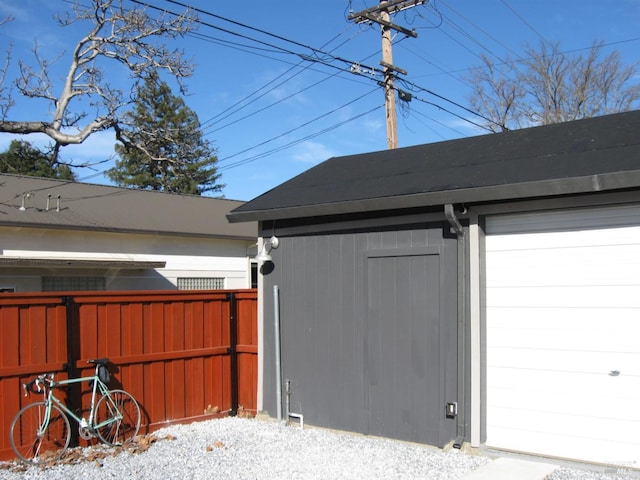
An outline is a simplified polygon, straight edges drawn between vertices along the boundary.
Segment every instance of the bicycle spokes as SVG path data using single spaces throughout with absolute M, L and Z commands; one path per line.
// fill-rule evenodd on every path
M 33 463 L 39 463 L 58 460 L 69 445 L 71 435 L 69 421 L 62 411 L 56 405 L 49 405 L 45 402 L 36 402 L 25 407 L 17 414 L 10 428 L 10 442 L 14 451 L 22 461 Z
M 95 420 L 95 425 L 96 433 L 101 441 L 110 445 L 120 445 L 133 439 L 139 430 L 140 422 L 140 410 L 138 405 L 134 398 L 127 392 L 120 390 L 113 390 L 104 395 L 99 401 L 96 407 Z

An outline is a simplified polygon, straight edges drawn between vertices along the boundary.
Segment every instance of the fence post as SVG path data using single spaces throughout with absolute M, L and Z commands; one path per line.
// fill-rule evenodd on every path
M 230 345 L 228 351 L 230 355 L 231 381 L 231 409 L 228 415 L 233 416 L 237 415 L 239 405 L 238 404 L 238 391 L 239 387 L 238 368 L 238 363 L 237 344 L 238 340 L 237 311 L 237 303 L 235 295 L 232 291 L 227 294 L 227 301 L 229 301 L 230 340 Z
M 63 367 L 67 374 L 68 378 L 74 378 L 78 376 L 76 365 L 77 357 L 79 350 L 79 336 L 77 330 L 77 321 L 76 304 L 73 297 L 67 296 L 61 299 L 66 311 L 66 338 L 67 362 Z M 82 407 L 82 393 L 80 383 L 70 384 L 67 390 L 67 407 L 74 411 L 81 411 Z M 76 446 L 79 442 L 78 432 L 76 428 L 71 428 L 71 445 Z

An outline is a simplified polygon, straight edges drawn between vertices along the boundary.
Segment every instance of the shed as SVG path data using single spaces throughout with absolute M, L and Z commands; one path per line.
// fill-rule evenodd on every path
M 272 260 L 261 265 L 262 337 L 259 407 L 274 417 L 283 403 L 313 425 L 444 446 L 461 444 L 638 468 L 640 462 L 640 278 L 640 110 L 583 120 L 405 148 L 330 159 L 229 212 L 230 222 L 259 221 L 259 236 L 279 238 L 277 249 L 267 243 Z M 281 376 L 276 370 L 275 347 L 279 342 Z M 277 313 L 281 331 L 274 329 Z

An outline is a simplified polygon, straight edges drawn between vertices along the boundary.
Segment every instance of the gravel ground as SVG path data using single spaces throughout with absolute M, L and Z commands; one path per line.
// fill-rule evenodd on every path
M 204 479 L 265 479 L 361 479 L 365 478 L 450 480 L 457 479 L 490 461 L 486 456 L 470 455 L 454 449 L 446 451 L 430 447 L 402 442 L 334 432 L 322 429 L 289 427 L 275 421 L 237 418 L 225 418 L 184 425 L 176 425 L 157 431 L 134 453 L 123 451 L 116 455 L 100 448 L 77 450 L 75 455 L 85 459 L 74 464 L 24 468 L 14 464 L 2 464 L 0 470 L 0 480 L 29 479 L 57 480 L 62 479 Z M 619 480 L 639 477 L 629 474 L 605 474 L 601 472 L 560 468 L 548 480 Z

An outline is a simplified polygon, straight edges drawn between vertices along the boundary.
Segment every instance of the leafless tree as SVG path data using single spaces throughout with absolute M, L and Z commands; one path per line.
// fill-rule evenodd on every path
M 15 104 L 14 91 L 8 87 L 0 91 L 0 132 L 19 134 L 43 133 L 52 139 L 54 146 L 53 163 L 57 158 L 60 147 L 84 142 L 92 133 L 113 128 L 119 140 L 126 144 L 126 139 L 120 138 L 120 113 L 124 107 L 132 102 L 138 85 L 152 72 L 165 71 L 176 78 L 182 89 L 181 79 L 191 76 L 193 67 L 181 51 L 169 49 L 163 42 L 185 35 L 192 29 L 195 19 L 189 11 L 176 15 L 160 13 L 154 16 L 144 8 L 125 8 L 122 0 L 92 0 L 75 3 L 69 12 L 55 18 L 63 28 L 79 23 L 88 24 L 88 33 L 77 42 L 71 54 L 69 67 L 60 86 L 54 83 L 50 74 L 52 64 L 66 58 L 64 53 L 52 60 L 43 58 L 36 43 L 33 49 L 34 61 L 19 60 L 19 74 L 13 83 L 16 92 L 25 97 L 44 100 L 51 105 L 51 118 L 41 118 L 28 121 L 10 120 L 11 107 Z M 130 91 L 124 92 L 109 81 L 109 75 L 118 70 L 116 65 L 123 66 L 129 71 Z M 6 63 L 0 74 L 7 74 Z M 7 52 L 7 63 L 11 53 Z
M 615 51 L 602 57 L 602 44 L 594 43 L 585 55 L 570 55 L 561 51 L 559 43 L 548 44 L 543 42 L 538 48 L 527 47 L 524 60 L 509 59 L 503 63 L 493 64 L 488 57 L 483 57 L 483 66 L 474 70 L 470 78 L 473 88 L 470 99 L 472 107 L 490 121 L 486 126 L 493 131 L 523 128 L 529 126 L 556 123 L 636 109 L 640 100 L 640 83 L 637 79 L 638 64 L 625 66 L 621 63 L 619 52 Z

